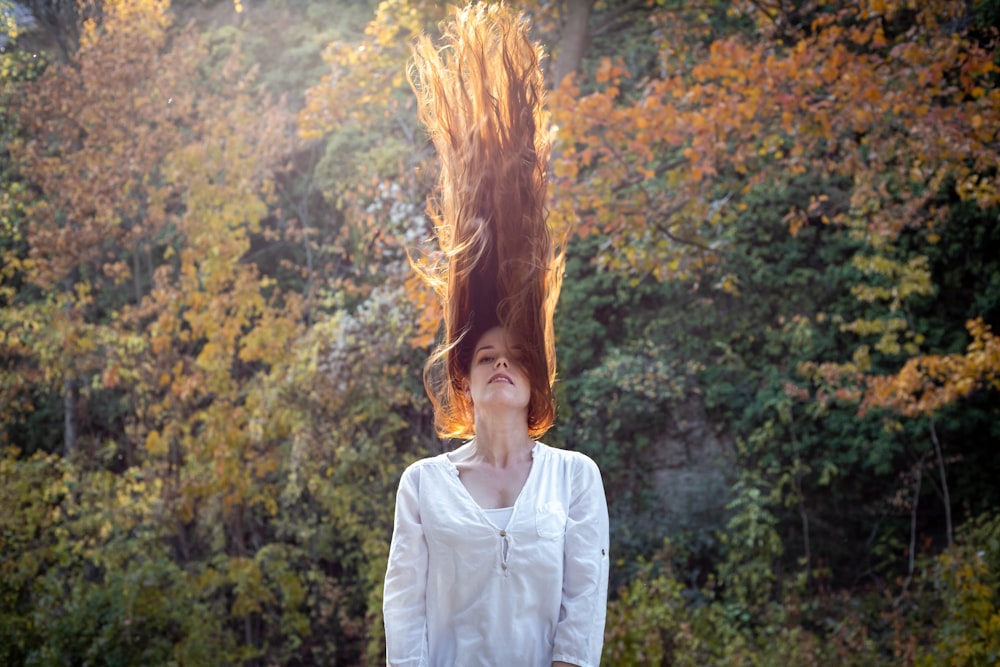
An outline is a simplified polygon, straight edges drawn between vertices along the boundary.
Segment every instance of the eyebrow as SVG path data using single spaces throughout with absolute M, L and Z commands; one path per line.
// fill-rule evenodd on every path
M 484 350 L 488 350 L 496 348 L 495 347 L 495 346 L 491 344 L 486 344 L 476 349 L 474 353 L 474 356 L 480 352 Z

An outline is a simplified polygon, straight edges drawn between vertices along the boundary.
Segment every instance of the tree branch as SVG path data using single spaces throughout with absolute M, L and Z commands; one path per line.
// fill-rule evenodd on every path
M 947 545 L 951 548 L 953 541 L 953 531 L 950 500 L 950 496 L 947 484 L 945 466 L 940 443 L 936 433 L 936 429 L 933 417 L 929 417 L 929 422 L 931 439 L 933 443 L 938 464 L 941 482 L 941 486 L 945 508 L 946 523 Z

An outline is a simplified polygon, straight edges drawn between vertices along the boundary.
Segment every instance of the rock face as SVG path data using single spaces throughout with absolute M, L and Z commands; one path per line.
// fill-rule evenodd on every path
M 728 516 L 726 506 L 732 497 L 732 488 L 736 480 L 735 449 L 732 438 L 716 429 L 709 421 L 699 395 L 690 392 L 682 402 L 673 402 L 654 419 L 659 422 L 658 434 L 642 448 L 641 460 L 632 462 L 620 486 L 609 493 L 612 540 L 617 558 L 625 561 L 656 552 L 668 537 L 673 546 L 682 548 L 687 560 L 683 570 L 692 583 L 701 582 L 712 567 L 711 560 L 716 547 L 716 532 L 724 529 Z M 616 570 L 612 585 L 620 584 L 621 571 Z
M 0 6 L 0 49 L 5 49 L 11 41 L 8 32 L 8 21 L 13 20 L 13 25 L 16 29 L 18 34 L 22 34 L 30 31 L 37 27 L 37 22 L 31 10 L 19 3 L 14 2 L 7 6 Z
M 673 405 L 668 414 L 664 415 L 664 432 L 649 450 L 653 453 L 649 462 L 655 496 L 652 504 L 660 518 L 663 533 L 668 535 L 683 531 L 697 532 L 722 528 L 726 517 L 725 506 L 730 499 L 734 468 L 732 462 L 734 448 L 731 439 L 719 433 L 709 423 L 699 396 L 691 396 L 683 403 Z

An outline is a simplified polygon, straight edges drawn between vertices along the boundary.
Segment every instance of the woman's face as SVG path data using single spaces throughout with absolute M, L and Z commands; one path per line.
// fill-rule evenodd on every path
M 530 399 L 530 383 L 518 359 L 517 351 L 512 349 L 504 329 L 500 327 L 494 327 L 485 333 L 475 345 L 468 381 L 469 391 L 474 405 L 479 409 L 502 408 L 527 409 Z

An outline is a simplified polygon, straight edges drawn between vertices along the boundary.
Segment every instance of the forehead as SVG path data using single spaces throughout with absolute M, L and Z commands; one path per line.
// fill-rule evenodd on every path
M 477 352 L 482 349 L 487 348 L 493 348 L 506 347 L 507 343 L 507 338 L 505 330 L 501 327 L 494 327 L 482 335 L 477 342 L 475 349 Z

